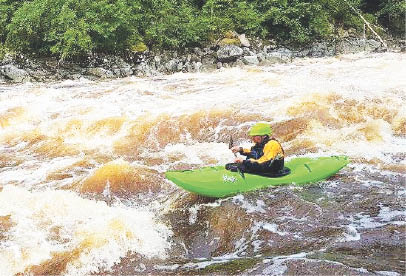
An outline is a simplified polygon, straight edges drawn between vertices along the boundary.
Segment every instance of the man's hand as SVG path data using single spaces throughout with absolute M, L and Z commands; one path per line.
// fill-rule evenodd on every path
M 244 159 L 242 158 L 236 158 L 234 162 L 237 163 L 242 163 Z
M 235 146 L 231 148 L 231 150 L 233 153 L 240 152 L 241 148 L 242 147 L 236 146 Z

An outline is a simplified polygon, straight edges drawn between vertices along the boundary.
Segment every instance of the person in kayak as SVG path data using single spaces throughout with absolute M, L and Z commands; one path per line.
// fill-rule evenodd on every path
M 234 163 L 227 164 L 225 169 L 236 171 L 234 170 L 239 170 L 243 172 L 258 174 L 270 174 L 277 173 L 283 170 L 284 166 L 284 158 L 285 156 L 284 151 L 280 143 L 275 138 L 271 137 L 272 129 L 268 123 L 258 123 L 251 127 L 249 133 L 248 133 L 255 145 L 250 148 L 252 149 L 247 149 L 237 146 L 231 148 L 233 153 L 239 152 L 242 155 L 246 156 L 246 159 L 240 158 L 236 158 Z

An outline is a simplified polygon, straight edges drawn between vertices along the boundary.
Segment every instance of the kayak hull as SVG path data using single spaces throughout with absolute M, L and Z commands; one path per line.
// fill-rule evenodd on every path
M 348 164 L 350 160 L 345 156 L 332 156 L 330 157 L 306 158 L 307 157 L 295 158 L 285 163 L 285 166 L 291 170 L 290 174 L 284 176 L 271 178 L 253 174 L 227 171 L 223 166 L 205 167 L 193 170 L 169 171 L 165 173 L 166 178 L 182 188 L 190 192 L 209 197 L 219 198 L 272 186 L 289 185 L 287 184 L 300 185 L 321 181 L 333 175 Z

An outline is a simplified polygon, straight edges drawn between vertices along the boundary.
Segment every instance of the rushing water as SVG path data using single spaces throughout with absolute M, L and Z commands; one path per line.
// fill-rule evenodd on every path
M 211 73 L 178 74 L 149 78 L 130 78 L 95 82 L 84 79 L 54 83 L 34 83 L 0 86 L 0 275 L 25 273 L 37 275 L 50 274 L 80 275 L 89 274 L 235 274 L 250 275 L 317 274 L 400 275 L 405 273 L 406 117 L 406 55 L 397 53 L 347 55 L 331 58 L 307 59 L 266 67 L 231 68 Z M 220 200 L 201 198 L 188 193 L 163 178 L 167 169 L 183 169 L 222 164 L 232 161 L 234 156 L 228 149 L 228 141 L 231 134 L 236 144 L 248 145 L 247 129 L 258 120 L 272 123 L 275 136 L 282 142 L 289 159 L 298 156 L 348 155 L 352 163 L 329 180 L 299 188 L 292 186 L 266 189 Z

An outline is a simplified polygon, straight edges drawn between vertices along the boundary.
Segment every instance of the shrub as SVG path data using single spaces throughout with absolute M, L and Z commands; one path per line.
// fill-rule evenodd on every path
M 13 48 L 19 51 L 27 51 L 32 53 L 49 54 L 55 54 L 63 58 L 68 57 L 84 55 L 91 51 L 112 52 L 121 51 L 134 44 L 140 40 L 136 27 L 136 22 L 140 17 L 140 13 L 136 12 L 137 5 L 128 6 L 124 0 L 113 1 L 101 0 L 96 1 L 86 0 L 34 0 L 30 2 L 25 2 L 22 6 L 14 15 L 8 27 L 7 43 Z
M 13 0 L 0 0 L 0 43 L 4 43 L 6 39 L 7 35 L 7 25 L 9 24 L 14 13 L 23 3 L 23 1 Z
M 380 8 L 377 14 L 378 20 L 381 24 L 387 28 L 394 34 L 401 37 L 406 35 L 406 29 L 405 31 L 406 24 L 405 20 L 406 10 L 406 2 L 401 0 L 395 1 L 386 0 L 381 2 L 379 6 Z
M 127 51 L 143 51 L 147 48 L 158 49 L 182 49 L 187 47 L 204 45 L 208 42 L 222 38 L 227 31 L 231 30 L 253 36 L 276 39 L 279 43 L 290 44 L 305 44 L 315 40 L 328 38 L 337 34 L 339 30 L 354 29 L 361 33 L 364 23 L 357 13 L 351 7 L 358 11 L 362 11 L 365 18 L 372 23 L 381 24 L 399 36 L 404 34 L 406 5 L 404 1 L 396 0 L 264 0 L 92 0 L 33 0 L 29 1 L 13 0 L 0 0 L 0 43 L 5 43 L 10 50 L 40 55 L 52 55 L 62 58 L 79 58 L 87 55 L 91 52 L 120 53 Z

